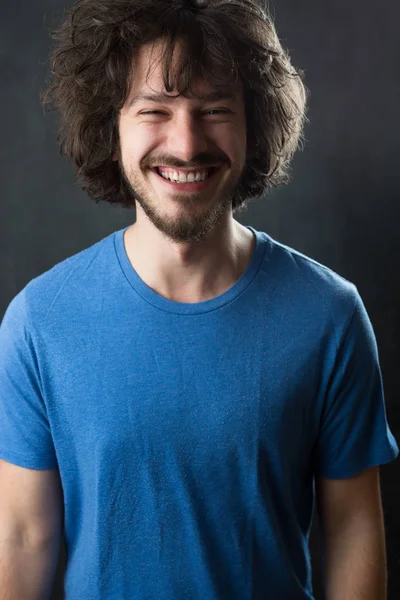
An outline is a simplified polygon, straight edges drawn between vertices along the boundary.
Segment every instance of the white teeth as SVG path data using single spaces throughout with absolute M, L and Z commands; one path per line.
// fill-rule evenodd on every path
M 175 171 L 172 173 L 168 174 L 160 169 L 158 169 L 159 174 L 164 178 L 168 180 L 174 181 L 179 183 L 196 182 L 202 181 L 206 179 L 209 174 L 209 170 L 205 170 L 200 172 L 186 174 L 181 172 Z

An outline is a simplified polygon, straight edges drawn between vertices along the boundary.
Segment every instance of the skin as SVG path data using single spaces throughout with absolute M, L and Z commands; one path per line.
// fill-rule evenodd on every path
M 130 92 L 119 116 L 120 145 L 114 159 L 120 161 L 120 169 L 136 200 L 136 222 L 125 231 L 124 243 L 129 260 L 141 279 L 158 294 L 174 301 L 190 303 L 200 302 L 218 296 L 233 286 L 247 268 L 255 249 L 255 238 L 252 232 L 233 219 L 231 200 L 243 172 L 246 160 L 246 116 L 241 82 L 233 89 L 236 99 L 210 102 L 191 97 L 181 96 L 161 102 L 142 100 L 132 103 L 133 99 L 139 95 L 165 91 L 159 59 L 163 51 L 162 40 L 139 48 L 135 56 L 135 64 Z M 188 170 L 216 164 L 221 166 L 212 183 L 199 192 L 170 190 L 151 169 L 158 164 Z M 197 95 L 202 96 L 214 91 L 204 79 L 194 79 L 191 90 Z M 180 55 L 177 44 L 173 60 L 173 66 Z M 148 111 L 161 111 L 156 114 L 141 114 Z M 228 112 L 207 113 L 211 110 Z

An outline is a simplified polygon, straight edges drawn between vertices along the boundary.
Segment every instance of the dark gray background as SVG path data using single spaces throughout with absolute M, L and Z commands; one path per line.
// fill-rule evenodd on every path
M 305 148 L 294 157 L 291 183 L 253 202 L 247 212 L 235 216 L 242 224 L 249 224 L 326 265 L 357 285 L 375 329 L 385 387 L 388 420 L 393 433 L 400 442 L 399 386 L 400 284 L 399 194 L 400 190 L 399 159 L 400 55 L 399 32 L 400 4 L 394 0 L 379 5 L 371 0 L 325 0 L 276 0 L 271 6 L 279 36 L 294 65 L 305 70 L 306 85 L 311 90 Z M 135 212 L 101 203 L 96 205 L 74 184 L 72 167 L 59 156 L 56 139 L 57 118 L 55 114 L 44 116 L 38 93 L 44 87 L 48 53 L 52 44 L 47 29 L 59 21 L 65 8 L 73 3 L 60 0 L 0 0 L 0 110 L 2 135 L 0 169 L 0 319 L 11 300 L 30 280 L 56 264 L 135 220 Z M 388 600 L 400 598 L 400 529 L 398 511 L 400 505 L 399 466 L 396 461 L 381 468 L 381 483 L 385 518 L 388 561 Z M 310 544 L 313 561 L 316 600 L 322 600 L 318 539 L 318 524 L 315 517 Z M 54 600 L 61 599 L 65 553 L 63 549 L 56 578 Z

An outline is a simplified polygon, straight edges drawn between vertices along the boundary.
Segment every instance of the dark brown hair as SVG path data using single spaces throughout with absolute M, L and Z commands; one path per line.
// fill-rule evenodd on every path
M 61 25 L 51 33 L 57 43 L 50 56 L 51 77 L 48 88 L 42 95 L 42 104 L 61 111 L 61 120 L 58 137 L 61 155 L 69 158 L 76 167 L 76 178 L 90 198 L 130 207 L 136 204 L 132 192 L 122 176 L 118 162 L 111 159 L 119 149 L 118 116 L 128 96 L 135 50 L 143 44 L 165 40 L 167 44 L 163 62 L 164 85 L 167 92 L 186 93 L 194 76 L 200 75 L 217 89 L 238 81 L 242 81 L 246 109 L 248 141 L 254 149 L 248 156 L 244 170 L 232 203 L 233 211 L 244 210 L 249 199 L 261 195 L 270 187 L 289 183 L 290 162 L 303 137 L 308 90 L 303 83 L 303 72 L 292 67 L 288 53 L 283 50 L 267 8 L 254 0 L 78 0 L 67 13 Z M 183 42 L 182 64 L 173 78 L 169 71 L 176 41 Z

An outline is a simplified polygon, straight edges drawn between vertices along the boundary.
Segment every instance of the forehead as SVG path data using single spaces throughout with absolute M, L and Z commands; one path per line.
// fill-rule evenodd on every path
M 135 100 L 151 94 L 166 94 L 163 76 L 163 59 L 165 55 L 165 44 L 161 41 L 144 45 L 137 49 L 134 56 L 130 91 L 129 98 L 129 105 Z M 191 80 L 190 91 L 196 96 L 203 97 L 207 96 L 216 91 L 215 87 L 200 76 L 196 76 Z M 238 83 L 223 87 L 227 97 L 232 94 L 232 98 L 240 99 L 242 96 L 242 86 L 239 81 Z M 174 73 L 181 60 L 181 48 L 178 42 L 175 46 L 170 67 Z

